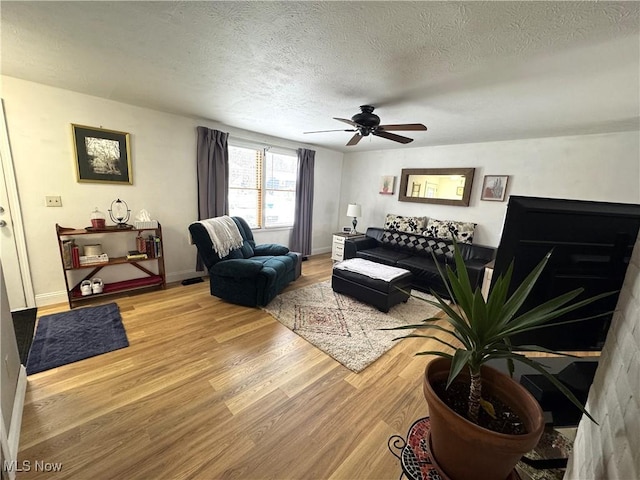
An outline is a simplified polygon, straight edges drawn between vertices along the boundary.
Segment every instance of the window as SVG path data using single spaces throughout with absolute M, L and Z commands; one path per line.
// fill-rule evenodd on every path
M 239 216 L 245 219 L 252 228 L 293 227 L 295 207 L 295 199 L 297 175 L 297 158 L 294 153 L 274 152 L 257 148 L 251 148 L 229 145 L 229 214 L 233 216 Z

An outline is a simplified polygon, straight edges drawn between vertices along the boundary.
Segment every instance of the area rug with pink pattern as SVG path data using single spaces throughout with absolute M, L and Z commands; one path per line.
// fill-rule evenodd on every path
M 434 299 L 425 293 L 415 291 L 408 301 L 392 307 L 388 313 L 381 312 L 377 309 L 345 295 L 334 292 L 329 280 L 287 292 L 278 296 L 263 308 L 281 323 L 302 337 L 349 369 L 356 373 L 361 371 L 380 357 L 397 343 L 393 339 L 408 333 L 408 330 L 396 331 L 380 330 L 382 329 L 418 323 L 425 319 L 436 316 L 441 310 L 414 296 Z

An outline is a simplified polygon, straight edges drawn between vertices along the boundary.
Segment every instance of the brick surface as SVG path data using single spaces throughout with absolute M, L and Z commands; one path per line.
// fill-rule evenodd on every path
M 616 479 L 631 480 L 640 478 L 640 287 L 640 241 L 637 240 L 609 333 L 600 360 L 598 369 L 589 393 L 588 408 L 598 421 L 598 426 L 584 417 L 579 425 L 571 457 L 564 478 L 568 480 L 601 479 Z
M 627 479 L 631 480 L 640 478 L 640 470 L 638 470 L 637 459 L 634 460 L 632 453 L 633 451 L 629 446 L 616 456 L 620 459 L 617 465 L 618 469 L 616 470 L 617 478 L 622 479 Z

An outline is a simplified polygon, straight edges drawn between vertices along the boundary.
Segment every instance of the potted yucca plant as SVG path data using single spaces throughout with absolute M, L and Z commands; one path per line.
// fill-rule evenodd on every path
M 610 292 L 580 301 L 574 301 L 584 290 L 578 289 L 566 293 L 524 312 L 520 310 L 546 265 L 552 252 L 548 253 L 509 297 L 508 293 L 513 269 L 513 262 L 504 275 L 499 276 L 485 301 L 480 288 L 473 289 L 459 249 L 454 245 L 455 269 L 438 267 L 451 299 L 447 301 L 435 292 L 430 292 L 437 300 L 421 299 L 444 310 L 447 326 L 441 326 L 442 317 L 430 318 L 419 324 L 395 328 L 439 331 L 440 335 L 413 333 L 399 338 L 419 337 L 432 339 L 449 348 L 453 353 L 434 350 L 420 352 L 416 355 L 434 355 L 438 357 L 426 366 L 423 388 L 430 414 L 430 447 L 434 462 L 450 479 L 503 480 L 509 477 L 519 459 L 536 446 L 544 428 L 543 414 L 535 398 L 523 387 L 511 378 L 486 365 L 492 359 L 505 359 L 512 374 L 515 360 L 528 365 L 544 375 L 593 421 L 595 421 L 569 389 L 548 372 L 543 365 L 519 352 L 535 351 L 556 354 L 560 353 L 535 345 L 512 345 L 510 339 L 512 335 L 548 326 L 548 322 L 614 293 Z M 583 318 L 553 324 L 571 323 L 587 320 Z

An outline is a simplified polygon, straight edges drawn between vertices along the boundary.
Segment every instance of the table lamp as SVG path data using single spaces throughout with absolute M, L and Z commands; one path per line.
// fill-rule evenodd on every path
M 361 216 L 362 211 L 361 210 L 361 206 L 358 204 L 349 204 L 348 207 L 347 212 L 347 216 L 353 217 L 353 223 L 352 221 L 353 228 L 353 232 L 351 233 L 357 233 L 356 229 L 357 223 L 357 217 Z

